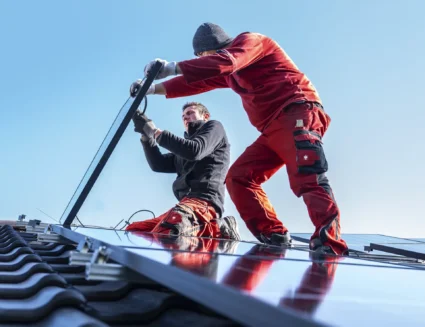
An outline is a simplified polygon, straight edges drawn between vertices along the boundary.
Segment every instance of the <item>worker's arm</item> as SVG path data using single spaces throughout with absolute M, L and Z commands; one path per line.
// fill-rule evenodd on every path
M 214 89 L 221 88 L 227 88 L 228 85 L 224 77 L 220 76 L 213 78 L 197 82 L 188 84 L 183 76 L 179 76 L 161 83 L 155 84 L 155 89 L 154 94 L 166 95 L 167 98 L 171 98 L 189 96 L 207 92 Z
M 224 128 L 220 122 L 212 120 L 207 122 L 202 126 L 193 139 L 185 139 L 177 136 L 167 131 L 162 131 L 160 135 L 157 139 L 158 144 L 176 155 L 188 160 L 195 161 L 200 160 L 212 153 L 225 136 Z
M 155 143 L 155 141 L 144 136 L 142 136 L 141 141 L 147 161 L 150 167 L 154 172 L 169 173 L 176 173 L 175 161 L 175 155 L 171 153 L 162 154 L 159 148 Z
M 263 40 L 264 36 L 254 33 L 244 33 L 236 37 L 229 47 L 222 50 L 218 50 L 216 54 L 209 55 L 194 59 L 183 61 L 177 63 L 176 73 L 183 75 L 186 82 L 190 84 L 206 80 L 220 76 L 226 76 L 236 72 L 246 67 L 259 60 L 264 57 Z

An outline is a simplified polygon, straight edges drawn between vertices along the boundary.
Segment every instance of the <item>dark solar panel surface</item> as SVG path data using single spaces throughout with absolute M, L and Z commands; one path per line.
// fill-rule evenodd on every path
M 285 254 L 275 254 L 265 253 L 259 248 L 250 251 L 244 256 L 230 256 L 217 254 L 171 251 L 160 251 L 132 248 L 131 251 L 167 265 L 175 266 L 195 274 L 200 275 L 222 286 L 234 288 L 249 296 L 253 296 L 274 306 L 294 309 L 301 314 L 309 316 L 324 323 L 341 326 L 353 326 L 377 324 L 385 322 L 385 326 L 421 326 L 425 320 L 425 299 L 423 295 L 425 291 L 425 276 L 423 271 L 412 269 L 399 269 L 394 267 L 353 265 L 346 263 L 351 261 L 347 258 L 318 257 L 297 261 L 284 259 L 291 256 L 290 252 L 300 252 L 296 250 L 287 250 Z

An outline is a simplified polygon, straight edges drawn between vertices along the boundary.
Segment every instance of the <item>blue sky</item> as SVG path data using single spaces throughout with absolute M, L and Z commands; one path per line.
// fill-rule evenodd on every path
M 330 168 L 328 175 L 342 213 L 342 231 L 348 233 L 379 233 L 409 237 L 425 236 L 425 179 L 423 173 L 425 158 L 423 140 L 425 51 L 425 1 L 404 1 L 245 1 L 242 7 L 238 1 L 169 1 L 161 2 L 145 1 L 0 2 L 0 38 L 2 45 L 0 56 L 0 218 L 15 219 L 20 213 L 48 221 L 36 208 L 41 208 L 58 220 L 117 113 L 128 97 L 128 88 L 132 81 L 142 76 L 144 64 L 157 57 L 176 61 L 192 58 L 192 36 L 198 26 L 206 20 L 220 24 L 233 36 L 245 31 L 259 32 L 276 39 L 318 89 L 332 122 L 324 140 Z M 170 187 L 175 176 L 150 172 L 137 137 L 130 125 L 78 216 L 85 223 L 110 227 L 139 209 L 149 209 L 160 215 L 176 202 Z M 222 120 L 232 145 L 232 163 L 259 134 L 249 123 L 238 96 L 228 90 L 217 90 L 194 97 L 167 100 L 159 96 L 150 96 L 148 114 L 159 127 L 181 135 L 183 130 L 180 119 L 181 107 L 189 99 L 206 103 L 214 119 Z M 282 220 L 292 232 L 313 232 L 303 201 L 292 194 L 289 188 L 286 172 L 283 168 L 264 187 Z M 227 214 L 238 215 L 228 197 L 226 204 Z M 253 239 L 241 220 L 243 238 Z M 135 218 L 148 218 L 142 214 Z

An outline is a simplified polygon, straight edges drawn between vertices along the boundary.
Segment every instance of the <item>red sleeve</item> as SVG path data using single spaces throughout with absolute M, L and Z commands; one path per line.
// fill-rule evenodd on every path
M 166 91 L 166 98 L 172 98 L 188 96 L 194 95 L 202 93 L 218 88 L 227 88 L 228 84 L 223 76 L 219 76 L 214 78 L 207 79 L 203 81 L 199 81 L 195 83 L 188 84 L 183 76 L 179 76 L 172 79 L 163 82 L 163 86 L 165 87 Z
M 215 54 L 194 59 L 180 62 L 178 64 L 187 83 L 192 83 L 208 79 L 219 76 L 225 76 L 235 72 L 246 67 L 264 57 L 264 54 L 262 41 L 263 39 L 262 35 L 254 33 L 244 33 L 237 36 L 230 46 L 230 47 L 219 51 Z

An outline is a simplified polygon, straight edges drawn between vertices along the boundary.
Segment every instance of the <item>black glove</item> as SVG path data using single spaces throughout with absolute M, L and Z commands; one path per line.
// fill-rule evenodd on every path
M 134 115 L 132 119 L 134 123 L 134 131 L 142 134 L 149 138 L 154 138 L 154 135 L 157 130 L 157 129 L 154 123 L 147 116 L 143 114 L 138 110 L 137 110 Z

